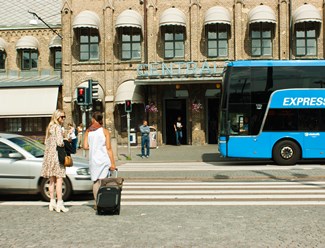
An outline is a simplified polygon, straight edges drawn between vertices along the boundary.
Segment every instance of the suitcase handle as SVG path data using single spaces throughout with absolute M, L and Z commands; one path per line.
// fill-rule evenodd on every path
M 112 170 L 108 171 L 110 172 L 110 177 L 112 177 L 113 172 L 115 172 L 114 175 L 115 173 L 115 178 L 119 177 L 118 176 L 118 168 L 115 168 L 115 170 L 110 171 Z

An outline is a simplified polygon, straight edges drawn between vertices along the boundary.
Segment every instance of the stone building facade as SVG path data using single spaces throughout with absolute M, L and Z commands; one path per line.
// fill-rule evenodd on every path
M 132 100 L 131 129 L 136 133 L 143 119 L 147 119 L 150 125 L 156 127 L 158 144 L 175 144 L 173 124 L 178 115 L 182 117 L 184 128 L 183 144 L 194 144 L 217 143 L 218 110 L 221 92 L 222 71 L 226 61 L 253 59 L 324 59 L 324 34 L 323 30 L 324 14 L 324 2 L 320 0 L 301 1 L 279 0 L 248 1 L 240 0 L 214 1 L 204 0 L 172 1 L 150 0 L 105 0 L 85 0 L 81 6 L 79 1 L 69 0 L 64 3 L 62 10 L 63 58 L 63 107 L 70 117 L 76 122 L 80 121 L 81 112 L 75 102 L 76 88 L 81 85 L 87 86 L 88 79 L 99 83 L 99 97 L 93 107 L 105 112 L 105 123 L 120 144 L 126 144 L 126 114 L 124 110 L 124 100 Z
M 226 62 L 235 60 L 260 59 L 290 60 L 303 59 L 324 59 L 324 33 L 323 29 L 325 5 L 323 0 L 184 0 L 167 1 L 163 0 L 83 0 L 81 5 L 79 0 L 65 0 L 61 2 L 61 26 L 59 30 L 62 37 L 62 78 L 63 86 L 59 93 L 63 95 L 59 101 L 67 116 L 67 122 L 81 123 L 84 115 L 88 125 L 90 113 L 97 109 L 105 113 L 105 124 L 119 144 L 127 144 L 127 120 L 124 108 L 125 100 L 132 100 L 131 129 L 136 138 L 133 143 L 139 140 L 139 127 L 143 119 L 147 119 L 157 132 L 155 137 L 158 144 L 175 144 L 173 122 L 181 115 L 184 128 L 183 144 L 193 145 L 211 143 L 217 143 L 217 128 L 220 97 L 222 92 L 222 71 Z M 94 83 L 99 95 L 94 98 L 90 109 L 83 109 L 76 103 L 77 87 L 89 87 L 89 80 Z M 40 45 L 47 47 L 51 34 L 49 29 L 22 31 L 31 33 L 43 40 Z M 12 33 L 2 30 L 1 38 Z M 43 67 L 49 67 L 45 58 Z
M 61 29 L 61 1 L 55 1 L 49 0 L 37 1 L 27 0 L 25 1 L 5 1 L 1 3 L 0 16 L 1 16 L 0 23 L 0 132 L 9 132 L 23 134 L 43 141 L 46 128 L 55 109 L 62 106 L 61 91 L 62 93 L 61 64 L 62 57 L 61 48 L 61 39 L 58 35 Z M 36 13 L 44 18 L 51 27 L 47 27 L 32 13 Z

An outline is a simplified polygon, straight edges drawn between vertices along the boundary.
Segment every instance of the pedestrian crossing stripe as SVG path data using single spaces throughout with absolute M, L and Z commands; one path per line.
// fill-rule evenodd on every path
M 279 182 L 275 181 L 265 182 L 209 182 L 181 181 L 177 182 L 163 181 L 147 181 L 143 182 L 133 181 L 125 181 L 122 192 L 122 197 L 121 206 L 128 206 L 199 206 L 236 206 L 234 205 L 243 206 L 291 205 L 301 206 L 302 205 L 325 205 L 325 181 L 307 181 Z M 16 205 L 33 206 L 47 206 L 48 202 L 34 201 L 8 201 L 0 202 L 0 206 L 12 206 Z M 69 201 L 64 204 L 67 206 L 75 206 L 94 205 L 93 201 Z

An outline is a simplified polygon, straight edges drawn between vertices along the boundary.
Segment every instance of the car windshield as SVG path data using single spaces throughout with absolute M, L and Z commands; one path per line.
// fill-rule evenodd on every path
M 13 137 L 15 138 L 10 138 L 9 140 L 22 148 L 31 154 L 36 157 L 43 157 L 44 155 L 45 146 L 37 141 L 27 137 Z

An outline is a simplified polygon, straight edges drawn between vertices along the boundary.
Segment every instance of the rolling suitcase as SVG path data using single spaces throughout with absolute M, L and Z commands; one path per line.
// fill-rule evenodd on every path
M 111 215 L 115 214 L 119 215 L 120 214 L 121 202 L 121 195 L 123 183 L 124 179 L 120 177 L 117 177 L 117 170 L 115 170 L 115 176 L 113 179 L 112 177 L 106 178 L 101 180 L 101 185 L 98 191 L 96 204 L 97 206 L 97 215 L 111 214 Z

